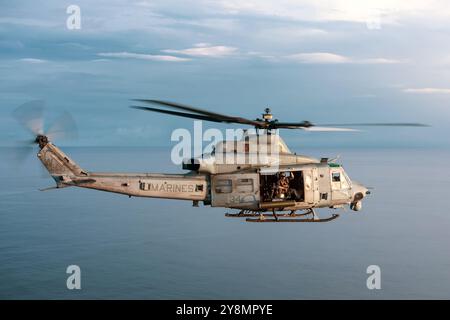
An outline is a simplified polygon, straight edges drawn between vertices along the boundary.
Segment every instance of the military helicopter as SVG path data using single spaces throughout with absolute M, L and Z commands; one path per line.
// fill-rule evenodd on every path
M 204 205 L 240 210 L 236 213 L 225 213 L 226 217 L 246 218 L 247 222 L 326 222 L 336 219 L 340 215 L 334 214 L 326 218 L 318 218 L 315 208 L 343 208 L 348 205 L 351 210 L 358 211 L 362 210 L 362 200 L 371 193 L 367 187 L 350 179 L 342 166 L 333 159 L 323 158 L 319 159 L 291 152 L 277 132 L 278 129 L 299 129 L 313 131 L 349 131 L 348 127 L 367 126 L 401 126 L 420 127 L 425 125 L 418 123 L 361 123 L 316 125 L 308 121 L 294 122 L 282 122 L 275 119 L 268 107 L 261 117 L 254 120 L 222 114 L 182 104 L 158 100 L 135 99 L 139 104 L 130 107 L 141 110 L 205 121 L 244 125 L 254 128 L 254 133 L 246 131 L 242 138 L 231 141 L 221 141 L 216 144 L 212 152 L 182 161 L 182 169 L 189 171 L 184 174 L 138 173 L 101 173 L 84 170 L 50 141 L 74 125 L 73 120 L 66 116 L 64 123 L 53 127 L 45 134 L 42 125 L 42 107 L 37 107 L 35 102 L 26 104 L 16 109 L 13 116 L 34 134 L 33 142 L 39 146 L 38 157 L 56 183 L 55 187 L 45 189 L 80 187 L 122 194 L 132 197 L 143 197 L 188 200 L 196 206 L 202 201 Z M 142 104 L 157 105 L 161 108 L 142 106 Z M 234 160 L 224 162 L 224 156 Z M 263 149 L 264 157 L 260 156 Z

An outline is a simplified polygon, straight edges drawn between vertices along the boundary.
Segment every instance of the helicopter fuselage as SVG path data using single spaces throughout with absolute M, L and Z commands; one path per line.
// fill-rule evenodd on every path
M 339 208 L 349 204 L 353 210 L 359 211 L 361 207 L 361 200 L 370 192 L 363 186 L 350 180 L 342 167 L 338 164 L 315 160 L 311 163 L 294 163 L 290 165 L 285 163 L 276 167 L 264 166 L 254 166 L 235 171 L 226 170 L 220 173 L 211 173 L 192 170 L 185 174 L 133 173 L 103 173 L 89 172 L 82 169 L 56 146 L 48 141 L 38 153 L 38 157 L 42 162 L 56 182 L 58 188 L 73 186 L 117 193 L 135 197 L 144 197 L 187 200 L 193 201 L 195 205 L 201 201 L 206 205 L 259 212 L 272 211 L 300 210 L 324 207 Z M 301 159 L 307 159 L 302 156 L 297 156 Z

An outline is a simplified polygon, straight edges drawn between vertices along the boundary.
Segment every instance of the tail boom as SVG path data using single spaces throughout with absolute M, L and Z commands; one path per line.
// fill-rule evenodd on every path
M 139 197 L 148 197 L 199 201 L 203 201 L 207 199 L 208 182 L 206 175 L 196 174 L 167 174 L 145 173 L 94 173 L 85 171 L 80 167 L 57 147 L 49 142 L 43 146 L 38 155 L 38 157 L 56 182 L 57 188 L 61 188 L 71 186 L 93 189 Z

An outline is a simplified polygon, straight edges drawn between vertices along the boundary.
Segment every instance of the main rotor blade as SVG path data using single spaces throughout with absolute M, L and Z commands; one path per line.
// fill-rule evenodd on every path
M 33 134 L 33 137 L 44 133 L 43 112 L 45 103 L 41 100 L 34 100 L 25 103 L 20 106 L 13 111 L 13 115 L 16 120 L 25 128 Z
M 271 128 L 276 129 L 280 128 L 289 129 L 301 129 L 308 128 L 313 126 L 315 125 L 308 121 L 305 121 L 296 123 L 282 122 L 271 122 L 267 125 Z
M 294 123 L 272 123 L 270 127 L 270 128 L 275 129 L 301 129 L 306 131 L 323 132 L 353 132 L 360 131 L 360 130 L 348 128 L 339 127 L 339 128 L 335 127 L 317 126 L 309 122 L 305 121 L 306 122 L 296 124 Z
M 306 131 L 321 132 L 358 132 L 362 130 L 347 128 L 340 127 L 342 128 L 331 127 L 315 126 L 310 126 L 312 127 L 301 128 Z
M 321 124 L 320 126 L 346 127 L 365 126 L 370 126 L 399 127 L 430 127 L 430 125 L 419 123 L 349 123 L 345 124 Z
M 346 128 L 341 128 L 345 130 L 339 130 L 339 127 L 351 127 L 374 126 L 397 127 L 397 126 L 408 127 L 428 127 L 429 125 L 418 123 L 358 123 L 336 124 L 323 124 L 317 125 L 307 121 L 297 123 L 291 123 L 275 122 L 270 124 L 270 127 L 274 129 L 282 128 L 287 129 L 303 129 L 311 131 L 353 131 L 358 131 L 357 130 Z M 326 128 L 330 129 L 331 130 L 326 130 Z
M 193 114 L 174 111 L 158 109 L 156 108 L 137 106 L 130 106 L 131 108 L 138 109 L 146 111 L 150 111 L 155 112 L 167 114 L 194 119 L 210 121 L 215 122 L 223 122 L 220 120 L 218 120 L 214 118 L 203 115 Z
M 257 121 L 239 117 L 230 116 L 201 109 L 181 104 L 165 101 L 149 99 L 133 99 L 136 101 L 147 103 L 156 104 L 164 106 L 181 110 L 188 111 L 207 116 L 216 120 L 220 120 L 218 122 L 237 123 L 250 125 L 259 127 L 264 125 L 262 121 Z M 213 121 L 212 119 L 207 121 Z

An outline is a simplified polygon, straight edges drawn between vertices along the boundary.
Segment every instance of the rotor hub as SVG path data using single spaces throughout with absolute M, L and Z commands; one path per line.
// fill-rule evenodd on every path
M 37 143 L 41 149 L 45 147 L 47 145 L 49 141 L 47 136 L 43 135 L 38 135 L 37 137 L 36 135 L 35 143 Z
M 270 108 L 265 108 L 265 113 L 262 114 L 263 120 L 266 122 L 268 122 L 272 120 L 273 116 L 271 112 Z

